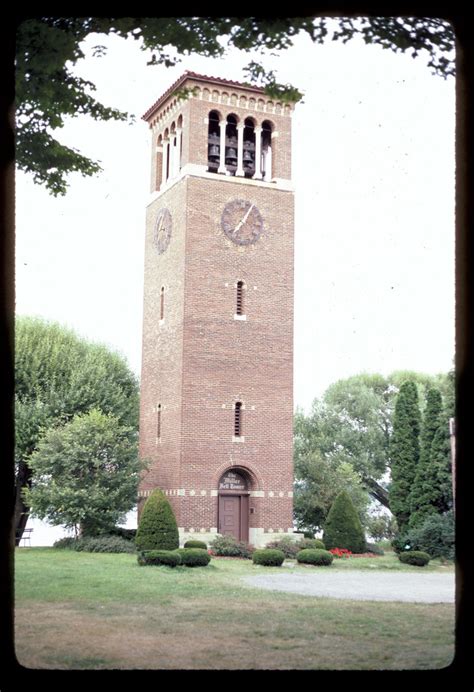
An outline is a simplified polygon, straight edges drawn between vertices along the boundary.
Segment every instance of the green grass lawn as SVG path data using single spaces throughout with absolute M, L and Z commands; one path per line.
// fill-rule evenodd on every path
M 419 604 L 370 602 L 316 598 L 249 588 L 240 581 L 240 577 L 263 573 L 278 573 L 291 568 L 266 568 L 253 565 L 251 561 L 213 558 L 206 568 L 138 567 L 135 555 L 80 553 L 49 548 L 22 548 L 16 550 L 16 576 L 15 642 L 18 661 L 28 668 L 88 669 L 109 668 L 138 669 L 432 669 L 448 666 L 454 654 L 454 606 L 450 604 Z M 454 569 L 435 562 L 423 568 L 402 565 L 392 553 L 381 557 L 341 559 L 324 568 L 292 567 L 291 572 L 313 569 L 390 569 L 444 571 Z

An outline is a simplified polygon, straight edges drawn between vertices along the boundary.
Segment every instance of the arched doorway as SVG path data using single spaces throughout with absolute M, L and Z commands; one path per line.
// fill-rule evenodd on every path
M 249 484 L 247 478 L 241 470 L 236 471 L 231 469 L 225 472 L 221 477 L 219 483 L 218 530 L 221 535 L 230 535 L 235 537 L 239 541 L 249 541 Z

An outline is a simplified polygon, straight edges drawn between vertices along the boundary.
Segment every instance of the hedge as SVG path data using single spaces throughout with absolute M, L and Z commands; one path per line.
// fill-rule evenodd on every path
M 322 566 L 327 566 L 332 563 L 334 558 L 332 554 L 328 551 L 320 549 L 303 549 L 297 554 L 296 559 L 298 563 L 315 565 Z
M 172 567 L 182 564 L 181 556 L 175 551 L 150 550 L 152 551 L 143 551 L 138 554 L 138 563 L 140 566 L 151 565 L 164 565 Z
M 254 564 L 266 566 L 281 566 L 285 558 L 285 553 L 281 550 L 264 548 L 266 549 L 258 549 L 253 552 L 252 559 Z
M 402 563 L 419 566 L 425 566 L 429 562 L 431 558 L 429 554 L 425 552 L 421 551 L 407 551 L 401 553 L 398 555 L 399 559 Z
M 184 548 L 173 551 L 180 556 L 181 560 L 181 564 L 190 567 L 207 566 L 211 558 L 207 551 L 202 549 L 196 548 Z
M 198 540 L 189 540 L 184 543 L 184 548 L 197 548 L 207 550 L 207 545 L 205 542 Z

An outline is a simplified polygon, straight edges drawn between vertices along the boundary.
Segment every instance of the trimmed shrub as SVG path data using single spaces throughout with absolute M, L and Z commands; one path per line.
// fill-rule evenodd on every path
M 409 551 L 403 552 L 398 555 L 399 560 L 403 563 L 412 565 L 421 566 L 425 566 L 431 559 L 429 554 L 425 552 L 421 551 Z
M 143 551 L 138 554 L 138 563 L 140 566 L 153 565 L 157 566 L 162 565 L 168 566 L 173 568 L 182 563 L 180 555 L 174 551 L 150 550 L 152 551 Z
M 162 491 L 156 488 L 151 494 L 146 501 L 141 514 L 135 541 L 137 549 L 141 551 L 154 550 L 173 550 L 179 547 L 179 535 L 176 520 L 171 505 Z
M 326 549 L 336 548 L 344 548 L 354 553 L 364 553 L 366 544 L 363 528 L 356 510 L 349 495 L 346 491 L 341 491 L 336 497 L 329 512 L 324 526 L 323 541 Z
M 253 552 L 252 559 L 254 564 L 266 566 L 281 566 L 285 558 L 285 554 L 282 550 L 265 548 L 263 549 L 258 549 Z
M 326 566 L 330 565 L 333 561 L 333 555 L 328 551 L 320 549 L 303 549 L 297 554 L 296 559 L 298 563 L 315 565 L 322 566 Z
M 316 549 L 325 550 L 326 546 L 322 540 L 312 538 L 314 539 L 304 539 L 300 541 L 298 545 L 300 550 L 305 549 Z
M 286 537 L 284 537 L 270 542 L 266 544 L 266 549 L 274 549 L 281 550 L 284 554 L 285 558 L 292 558 L 294 559 L 297 553 L 301 548 L 300 542 L 295 542 L 290 536 Z
M 174 552 L 179 555 L 181 560 L 181 564 L 190 567 L 207 566 L 211 559 L 210 555 L 205 550 L 197 548 L 183 548 L 175 551 Z
M 207 550 L 207 545 L 205 542 L 197 540 L 189 540 L 184 543 L 184 548 L 197 548 Z
M 252 546 L 244 542 L 239 542 L 232 536 L 225 535 L 216 537 L 211 543 L 210 546 L 213 554 L 217 556 L 232 557 L 238 557 L 250 559 L 254 550 Z

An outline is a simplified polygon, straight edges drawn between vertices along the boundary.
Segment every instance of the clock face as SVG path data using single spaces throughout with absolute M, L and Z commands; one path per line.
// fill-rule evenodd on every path
M 160 254 L 164 253 L 168 246 L 170 241 L 172 229 L 172 218 L 170 212 L 166 207 L 159 210 L 156 220 L 153 237 L 154 243 L 159 255 Z
M 263 220 L 261 215 L 255 204 L 249 201 L 237 199 L 233 200 L 226 204 L 222 214 L 221 223 L 222 228 L 227 237 L 231 239 L 234 243 L 241 245 L 246 245 L 254 243 L 258 240 L 263 229 Z

